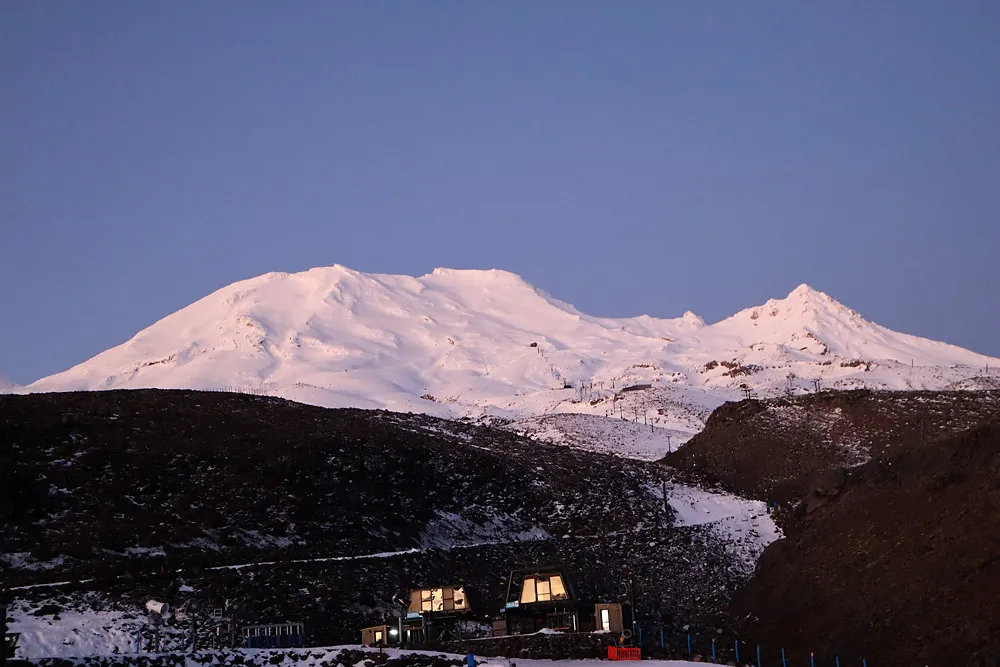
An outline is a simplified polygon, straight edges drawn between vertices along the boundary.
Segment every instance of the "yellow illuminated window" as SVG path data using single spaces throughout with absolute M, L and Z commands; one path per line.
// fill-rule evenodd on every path
M 567 599 L 568 596 L 562 579 L 560 575 L 554 575 L 549 579 L 552 599 L 558 600 L 563 599 Z
M 551 592 L 550 583 L 548 578 L 540 578 L 536 580 L 536 595 L 539 602 L 551 601 Z
M 537 602 L 546 602 L 556 600 L 563 600 L 568 598 L 564 583 L 560 575 L 538 576 L 525 578 L 521 593 L 520 602 L 526 604 Z
M 442 589 L 438 588 L 436 589 L 426 589 L 421 591 L 421 611 L 426 612 L 438 612 L 444 610 L 444 597 Z
M 525 579 L 523 584 L 520 602 L 523 604 L 536 602 L 536 591 L 535 589 L 536 579 L 530 577 Z

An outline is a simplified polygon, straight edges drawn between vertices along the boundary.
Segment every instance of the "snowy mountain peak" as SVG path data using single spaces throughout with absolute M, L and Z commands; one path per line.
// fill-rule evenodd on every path
M 742 395 L 741 385 L 753 386 L 761 394 L 788 391 L 788 374 L 803 378 L 803 390 L 822 377 L 824 387 L 942 388 L 975 376 L 986 363 L 995 368 L 999 362 L 957 347 L 897 333 L 868 321 L 822 292 L 803 284 L 783 299 L 773 299 L 710 326 L 691 311 L 674 320 L 644 316 L 617 319 L 588 316 L 507 271 L 438 269 L 420 277 L 367 273 L 336 265 L 295 273 L 271 273 L 229 285 L 144 329 L 129 341 L 71 369 L 31 384 L 28 392 L 147 387 L 211 389 L 243 388 L 324 406 L 382 408 L 447 416 L 521 416 L 570 412 L 607 416 L 613 403 L 625 417 L 613 393 L 624 387 L 649 387 L 653 394 L 633 393 L 656 422 L 689 432 L 704 410 Z M 588 391 L 565 392 L 567 386 Z
M 826 294 L 816 289 L 805 283 L 802 283 L 789 293 L 788 298 L 810 298 L 817 294 L 828 298 Z
M 783 304 L 789 308 L 793 308 L 802 311 L 809 311 L 816 312 L 823 311 L 840 314 L 845 314 L 856 317 L 860 317 L 856 312 L 842 304 L 825 293 L 803 283 L 792 291 L 785 299 L 768 303 Z
M 822 332 L 814 329 L 824 329 L 836 323 L 836 327 L 863 328 L 869 324 L 858 313 L 842 304 L 825 293 L 815 289 L 803 283 L 782 299 L 770 299 L 762 305 L 745 309 L 728 319 L 743 322 L 749 321 L 754 327 L 771 327 L 780 322 L 783 327 L 795 326 L 812 331 L 815 335 Z
M 696 328 L 700 328 L 705 326 L 705 322 L 702 318 L 691 311 L 686 311 L 680 319 L 683 324 L 689 327 Z

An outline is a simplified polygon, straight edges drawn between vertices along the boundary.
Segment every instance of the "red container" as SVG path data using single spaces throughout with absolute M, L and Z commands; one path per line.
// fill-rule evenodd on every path
M 641 648 L 622 647 L 608 646 L 608 660 L 617 661 L 628 661 L 641 660 Z

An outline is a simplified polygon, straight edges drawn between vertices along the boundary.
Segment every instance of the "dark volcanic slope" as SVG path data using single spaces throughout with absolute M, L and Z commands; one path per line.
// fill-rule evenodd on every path
M 509 570 L 548 563 L 565 563 L 583 592 L 611 600 L 621 593 L 625 572 L 635 572 L 641 618 L 676 640 L 688 623 L 711 622 L 749 575 L 745 562 L 708 527 L 673 527 L 671 513 L 654 493 L 670 472 L 662 466 L 533 442 L 507 432 L 417 416 L 357 410 L 329 410 L 272 399 L 228 394 L 152 390 L 0 397 L 0 511 L 7 528 L 0 539 L 0 587 L 91 578 L 71 585 L 12 590 L 18 609 L 50 616 L 65 608 L 125 610 L 139 618 L 143 603 L 152 596 L 176 607 L 193 598 L 206 610 L 230 600 L 243 623 L 291 619 L 304 620 L 311 644 L 357 641 L 356 628 L 382 619 L 393 596 L 419 585 L 465 584 L 491 612 L 503 607 Z M 413 549 L 419 550 L 389 557 L 330 559 Z
M 766 549 L 751 584 L 740 592 L 734 613 L 748 634 L 763 644 L 803 650 L 840 650 L 842 656 L 866 654 L 871 665 L 997 665 L 1000 661 L 1000 503 L 1000 425 L 1000 420 L 935 443 L 920 443 L 907 452 L 859 467 L 830 501 L 794 517 L 785 539 Z
M 872 458 L 885 458 L 982 424 L 1000 413 L 1000 391 L 973 392 L 879 392 L 863 391 L 825 392 L 800 397 L 727 403 L 712 413 L 704 430 L 663 461 L 681 470 L 717 481 L 737 492 L 764 500 L 790 501 L 802 498 L 815 488 L 836 485 L 838 476 L 824 473 L 856 466 Z
M 44 568 L 57 564 L 62 579 L 114 568 L 143 570 L 163 564 L 209 565 L 302 557 L 356 555 L 440 544 L 511 540 L 533 535 L 596 534 L 619 527 L 622 516 L 665 518 L 664 504 L 650 493 L 663 473 L 653 466 L 526 440 L 505 432 L 424 417 L 354 410 L 330 410 L 259 397 L 180 391 L 119 391 L 3 397 L 0 406 L 0 505 L 6 528 L 0 540 L 10 582 L 51 579 Z
M 670 529 L 651 527 L 606 538 L 592 537 L 515 542 L 447 550 L 433 549 L 389 557 L 334 561 L 284 562 L 233 569 L 201 570 L 142 577 L 106 579 L 77 585 L 13 591 L 18 607 L 50 617 L 65 609 L 122 610 L 140 619 L 143 603 L 151 597 L 177 606 L 193 598 L 206 609 L 221 607 L 225 599 L 234 605 L 234 615 L 242 624 L 290 619 L 305 621 L 310 645 L 330 645 L 358 642 L 357 628 L 391 619 L 390 602 L 394 596 L 415 587 L 457 583 L 465 584 L 479 611 L 496 612 L 505 606 L 509 570 L 556 562 L 567 569 L 579 593 L 590 599 L 624 599 L 625 572 L 634 572 L 640 618 L 647 628 L 663 628 L 669 641 L 682 645 L 686 626 L 713 623 L 746 577 L 741 568 L 734 568 L 717 536 L 702 527 Z

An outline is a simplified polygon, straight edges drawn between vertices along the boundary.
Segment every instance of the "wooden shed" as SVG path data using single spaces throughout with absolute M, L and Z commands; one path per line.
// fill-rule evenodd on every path
M 388 646 L 390 641 L 391 633 L 391 628 L 387 625 L 381 625 L 362 628 L 361 633 L 361 643 L 365 646 Z
M 507 633 L 512 634 L 530 634 L 545 628 L 562 631 L 574 632 L 581 631 L 579 609 L 580 605 L 575 592 L 563 568 L 550 566 L 537 569 L 517 570 L 511 573 L 504 613 Z M 494 626 L 494 635 L 498 629 Z

